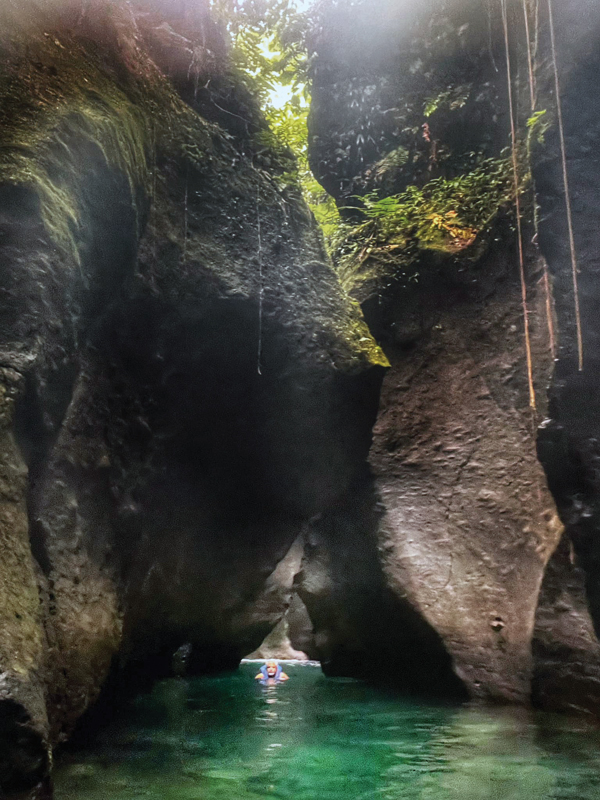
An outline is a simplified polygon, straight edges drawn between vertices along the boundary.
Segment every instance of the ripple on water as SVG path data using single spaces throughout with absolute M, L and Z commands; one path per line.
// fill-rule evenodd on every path
M 600 733 L 578 720 L 508 709 L 489 710 L 468 706 L 439 706 L 401 699 L 351 680 L 326 679 L 317 667 L 285 666 L 292 680 L 275 688 L 262 688 L 253 681 L 256 665 L 244 664 L 237 673 L 214 678 L 164 681 L 150 694 L 134 701 L 88 750 L 64 754 L 56 772 L 56 800 L 325 800 L 597 800 L 600 796 Z

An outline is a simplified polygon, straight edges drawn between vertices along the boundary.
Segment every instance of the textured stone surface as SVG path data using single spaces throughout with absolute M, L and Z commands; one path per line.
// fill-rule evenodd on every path
M 533 648 L 535 666 L 533 682 L 533 699 L 536 705 L 546 709 L 598 715 L 600 704 L 600 645 L 596 637 L 589 610 L 585 587 L 586 575 L 577 564 L 577 558 L 573 547 L 566 534 L 547 567 L 539 599 Z
M 527 271 L 537 416 L 528 407 L 521 299 L 512 222 L 500 213 L 476 260 L 422 254 L 412 277 L 393 275 L 378 296 L 360 296 L 371 329 L 392 363 L 376 410 L 386 360 L 328 264 L 311 217 L 287 175 L 291 164 L 284 152 L 266 152 L 256 137 L 266 126 L 252 99 L 227 70 L 224 48 L 202 5 L 174 4 L 166 21 L 151 0 L 141 5 L 64 3 L 58 16 L 29 15 L 26 31 L 1 7 L 3 68 L 0 179 L 0 433 L 3 443 L 0 464 L 0 780 L 7 789 L 32 787 L 47 778 L 50 745 L 63 739 L 97 696 L 112 668 L 113 683 L 167 674 L 175 650 L 190 643 L 188 668 L 199 673 L 231 666 L 257 647 L 285 613 L 292 646 L 322 660 L 326 673 L 385 680 L 408 689 L 520 702 L 533 695 L 540 706 L 598 712 L 599 599 L 597 305 L 598 74 L 600 11 L 588 0 L 564 0 L 556 12 L 584 329 L 584 371 L 577 370 L 569 251 L 556 127 L 535 157 L 541 216 L 539 243 L 553 274 L 560 349 L 553 377 L 539 256 L 528 247 Z M 317 176 L 342 204 L 375 187 L 387 193 L 469 168 L 471 152 L 497 156 L 509 137 L 498 17 L 480 3 L 430 1 L 416 9 L 384 0 L 377 7 L 330 3 L 341 24 L 317 33 L 310 158 Z M 454 88 L 472 83 L 467 103 L 425 116 L 424 106 L 445 89 L 449 76 Z M 539 96 L 551 98 L 547 20 L 541 15 Z M 557 551 L 561 528 L 541 463 L 567 532 Z
M 475 281 L 456 275 L 437 273 L 414 290 L 401 292 L 366 311 L 375 335 L 382 341 L 392 366 L 385 380 L 370 458 L 375 490 L 314 526 L 303 568 L 301 593 L 316 626 L 316 642 L 327 671 L 370 676 L 372 655 L 376 651 L 388 678 L 408 688 L 460 691 L 450 674 L 452 669 L 474 697 L 526 702 L 530 693 L 532 639 L 538 594 L 546 563 L 563 531 L 536 452 L 534 420 L 528 405 L 521 329 L 520 286 L 502 250 L 489 255 Z M 532 305 L 541 324 L 532 326 L 533 351 L 541 397 L 551 369 L 543 310 L 545 299 L 539 292 Z M 421 333 L 416 335 L 411 316 L 417 307 Z
M 558 320 L 560 329 L 558 359 L 550 396 L 549 414 L 539 436 L 539 453 L 566 529 L 565 539 L 547 574 L 540 603 L 534 652 L 540 657 L 536 690 L 538 701 L 554 708 L 585 709 L 598 713 L 598 635 L 600 619 L 600 551 L 597 545 L 600 520 L 599 445 L 599 387 L 600 322 L 598 311 L 600 238 L 595 213 L 600 183 L 600 104 L 597 91 L 597 77 L 600 66 L 600 9 L 597 4 L 578 0 L 554 3 L 557 53 L 576 253 L 583 340 L 583 370 L 579 372 L 573 282 L 558 127 L 550 129 L 544 144 L 536 153 L 535 175 L 540 203 L 540 245 L 553 276 Z M 547 16 L 541 18 L 539 91 L 553 98 L 554 80 Z
M 538 595 L 546 564 L 559 540 L 562 528 L 536 452 L 537 426 L 544 416 L 553 367 L 540 259 L 531 250 L 526 266 L 537 413 L 529 409 L 516 236 L 499 214 L 486 248 L 460 260 L 449 253 L 422 253 L 407 275 L 394 275 L 371 296 L 360 294 L 367 320 L 393 366 L 385 379 L 370 461 L 375 484 L 372 513 L 380 518 L 370 526 L 371 577 L 364 583 L 378 582 L 419 621 L 406 636 L 411 647 L 390 647 L 397 662 L 407 664 L 402 682 L 409 685 L 422 681 L 422 656 L 409 661 L 423 646 L 420 638 L 428 625 L 441 643 L 436 656 L 442 665 L 445 649 L 454 671 L 474 697 L 527 701 L 532 671 L 531 646 Z M 380 1 L 375 12 L 372 3 L 324 3 L 323 27 L 315 32 L 314 104 L 311 116 L 311 164 L 322 182 L 344 206 L 355 195 L 376 187 L 383 196 L 437 178 L 451 178 L 469 169 L 469 158 L 497 156 L 509 141 L 504 46 L 500 13 L 490 13 L 483 3 L 430 2 L 417 7 Z M 327 640 L 348 647 L 373 627 L 371 617 L 356 611 L 353 620 L 333 609 Z M 353 671 L 364 672 L 369 649 L 364 645 L 354 657 Z M 384 628 L 396 630 L 399 618 L 391 616 Z M 447 104 L 463 90 L 466 101 Z M 336 569 L 324 570 L 335 583 Z
M 36 568 L 29 546 L 26 503 L 27 472 L 17 448 L 11 428 L 14 414 L 14 405 L 23 383 L 18 374 L 4 367 L 0 373 L 0 656 L 0 785 L 11 790 L 30 788 L 45 778 L 49 768 L 48 748 L 48 727 L 42 678 L 44 651 L 44 638 L 38 593 Z
M 453 672 L 450 657 L 439 634 L 416 608 L 404 591 L 395 591 L 384 574 L 381 557 L 379 531 L 384 508 L 367 475 L 336 508 L 312 522 L 301 571 L 297 579 L 298 591 L 313 621 L 315 650 L 326 674 L 358 677 L 421 693 L 465 696 L 464 686 Z
M 191 642 L 190 668 L 200 672 L 231 667 L 259 644 L 285 613 L 295 569 L 276 571 L 310 517 L 337 503 L 366 459 L 385 360 L 372 339 L 357 306 L 343 294 L 323 252 L 322 241 L 296 187 L 281 176 L 291 167 L 285 152 L 266 152 L 254 137 L 265 125 L 256 107 L 217 58 L 219 42 L 200 59 L 202 73 L 189 70 L 188 57 L 205 33 L 216 36 L 200 6 L 190 19 L 175 9 L 165 25 L 169 46 L 159 48 L 156 10 L 117 3 L 55 5 L 56 16 L 14 18 L 33 23 L 2 43 L 4 86 L 0 200 L 0 363 L 3 367 L 2 558 L 0 735 L 12 743 L 0 753 L 0 777 L 6 788 L 37 782 L 46 772 L 49 746 L 64 739 L 96 697 L 112 668 L 111 686 L 131 679 L 134 688 L 169 671 L 174 651 Z M 249 124 L 233 127 L 222 93 Z M 206 88 L 215 69 L 216 96 L 193 92 L 197 80 Z
M 546 562 L 558 541 L 562 529 L 535 448 L 535 418 L 528 406 L 519 285 L 514 262 L 501 251 L 488 255 L 474 280 L 437 274 L 414 291 L 389 303 L 380 331 L 394 331 L 385 347 L 393 366 L 385 380 L 370 459 L 385 512 L 379 530 L 384 570 L 393 590 L 406 595 L 440 634 L 453 659 L 454 667 L 473 695 L 485 698 L 527 700 L 531 670 L 530 647 L 539 588 Z M 539 395 L 542 399 L 551 369 L 542 291 L 530 295 L 533 352 Z M 406 326 L 415 307 L 419 309 L 424 334 L 413 341 Z M 537 276 L 532 264 L 532 288 Z
M 294 543 L 288 553 L 268 579 L 262 596 L 252 610 L 252 616 L 258 614 L 268 620 L 268 609 L 271 609 L 275 626 L 269 625 L 269 632 L 259 647 L 246 657 L 253 659 L 294 659 L 305 660 L 309 657 L 304 651 L 295 649 L 291 639 L 296 640 L 306 635 L 306 627 L 310 631 L 312 627 L 305 608 L 302 615 L 301 603 L 294 589 L 294 582 L 301 566 L 304 549 L 304 535 L 300 535 Z M 282 606 L 286 613 L 281 617 Z

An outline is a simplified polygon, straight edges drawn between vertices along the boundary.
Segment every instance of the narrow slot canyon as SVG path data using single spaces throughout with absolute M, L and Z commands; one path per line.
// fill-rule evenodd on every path
M 600 759 L 600 697 L 599 400 L 598 237 L 594 213 L 600 183 L 599 140 L 600 8 L 590 0 L 306 0 L 0 0 L 0 797 L 9 800 L 235 799 L 356 800 L 372 797 L 441 800 L 499 797 L 594 800 Z

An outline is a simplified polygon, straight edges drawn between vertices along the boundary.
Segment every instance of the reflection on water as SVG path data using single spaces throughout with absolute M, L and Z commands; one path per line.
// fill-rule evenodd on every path
M 306 666 L 285 667 L 291 679 L 287 684 L 266 688 L 254 684 L 255 665 L 248 664 L 232 675 L 208 679 L 164 681 L 148 696 L 138 699 L 109 730 L 103 732 L 93 749 L 65 756 L 56 773 L 56 800 L 264 800 L 271 797 L 286 800 L 508 800 L 598 800 L 600 796 L 600 732 L 581 721 L 511 709 L 488 710 L 472 707 L 425 705 L 388 695 L 358 682 L 324 678 L 318 668 Z

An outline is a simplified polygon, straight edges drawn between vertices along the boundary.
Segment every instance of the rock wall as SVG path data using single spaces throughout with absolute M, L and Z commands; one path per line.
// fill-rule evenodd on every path
M 2 9 L 12 41 L 2 40 L 0 239 L 0 364 L 2 368 L 2 565 L 0 635 L 0 780 L 5 791 L 29 788 L 47 779 L 51 747 L 65 738 L 111 674 L 111 684 L 157 677 L 169 671 L 174 651 L 190 642 L 190 669 L 202 671 L 233 666 L 260 643 L 285 612 L 290 587 L 272 575 L 310 518 L 336 504 L 360 472 L 368 451 L 385 359 L 368 332 L 358 306 L 344 295 L 326 259 L 320 235 L 289 174 L 292 163 L 286 151 L 266 147 L 258 134 L 266 127 L 254 103 L 227 70 L 225 49 L 202 4 L 191 15 L 176 5 L 168 17 L 160 16 L 160 4 L 99 3 L 92 6 L 75 2 Z
M 387 578 L 382 564 L 380 531 L 385 508 L 378 498 L 377 489 L 365 475 L 337 507 L 312 523 L 301 571 L 297 579 L 298 590 L 313 622 L 315 648 L 325 674 L 337 676 L 352 676 L 390 685 L 404 691 L 460 697 L 466 696 L 464 687 L 453 671 L 451 659 L 439 633 L 415 607 L 405 591 L 396 591 Z
M 535 648 L 537 659 L 536 691 L 541 702 L 552 707 L 576 708 L 597 714 L 600 647 L 598 640 L 600 584 L 598 537 L 600 485 L 598 481 L 598 368 L 600 326 L 597 313 L 599 286 L 599 236 L 594 213 L 600 178 L 600 168 L 597 155 L 600 142 L 600 109 L 595 84 L 600 64 L 600 10 L 595 3 L 570 1 L 553 5 L 556 51 L 564 128 L 566 165 L 568 177 L 581 318 L 582 370 L 579 366 L 574 290 L 559 127 L 553 124 L 536 154 L 535 176 L 540 207 L 540 246 L 552 272 L 560 334 L 555 375 L 550 391 L 549 413 L 539 436 L 539 454 L 566 529 L 565 536 L 546 575 L 538 615 Z M 555 82 L 547 8 L 540 19 L 540 62 L 538 70 L 538 92 L 547 99 L 556 121 Z
M 4 368 L 1 373 L 0 395 L 1 399 L 0 422 L 1 428 L 0 561 L 2 578 L 0 582 L 0 628 L 2 632 L 0 651 L 2 670 L 0 677 L 0 706 L 2 710 L 0 729 L 0 745 L 3 755 L 0 761 L 0 785 L 20 787 L 24 773 L 38 778 L 49 770 L 49 760 L 45 744 L 48 725 L 42 676 L 44 660 L 44 636 L 38 596 L 38 571 L 29 546 L 26 497 L 27 491 L 27 471 L 16 445 L 12 429 L 15 399 L 18 395 L 22 378 L 16 371 Z
M 447 211 L 424 222 L 434 237 L 405 236 L 398 268 L 368 272 L 376 259 L 365 249 L 365 272 L 350 299 L 329 263 L 318 231 L 293 181 L 291 154 L 265 140 L 266 125 L 252 98 L 227 65 L 227 50 L 203 3 L 28 2 L 28 15 L 6 4 L 0 9 L 2 66 L 0 154 L 0 484 L 0 783 L 6 792 L 47 786 L 52 746 L 63 741 L 106 683 L 123 686 L 169 673 L 174 652 L 186 645 L 188 669 L 199 673 L 234 666 L 286 618 L 292 646 L 320 658 L 326 673 L 379 679 L 408 690 L 524 702 L 531 696 L 544 707 L 598 711 L 598 604 L 596 378 L 596 227 L 598 10 L 586 0 L 561 2 L 556 21 L 584 337 L 584 369 L 578 370 L 570 257 L 545 3 L 540 14 L 535 87 L 548 115 L 532 159 L 540 210 L 538 252 L 524 185 L 525 276 L 536 409 L 531 409 L 513 200 L 502 188 L 509 129 L 504 46 L 500 11 L 479 0 L 429 0 L 417 9 L 389 0 L 355 4 L 326 0 L 313 37 L 313 106 L 310 123 L 310 159 L 314 172 L 350 220 L 360 218 L 361 197 L 376 189 L 383 197 L 469 176 L 470 184 L 452 184 L 457 209 L 491 198 L 456 194 L 497 165 L 497 200 L 484 225 L 458 230 Z M 522 4 L 509 4 L 510 54 L 523 66 Z M 527 119 L 527 85 L 514 80 L 518 125 Z M 555 363 L 548 323 L 554 324 L 559 346 Z M 555 292 L 546 294 L 546 263 Z
M 539 588 L 547 561 L 560 537 L 561 528 L 535 448 L 535 419 L 528 405 L 519 282 L 514 260 L 501 248 L 480 260 L 476 274 L 437 273 L 391 303 L 383 324 L 394 334 L 386 348 L 393 366 L 385 381 L 370 461 L 386 511 L 379 532 L 383 566 L 390 586 L 408 596 L 422 615 L 436 628 L 453 658 L 454 669 L 475 697 L 523 701 L 529 697 L 531 673 L 531 642 Z M 538 392 L 542 397 L 551 370 L 542 292 L 530 293 L 531 332 Z M 422 333 L 416 340 L 408 322 L 415 308 L 421 314 Z M 531 290 L 542 272 L 531 265 Z
M 385 666 L 378 668 L 385 678 L 408 689 L 460 693 L 465 686 L 471 696 L 497 700 L 528 701 L 532 672 L 531 645 L 539 591 L 546 564 L 563 531 L 536 452 L 535 422 L 528 404 L 519 281 L 512 261 L 500 247 L 491 250 L 474 271 L 435 270 L 411 289 L 403 288 L 365 305 L 367 319 L 393 365 L 385 379 L 370 458 L 373 487 L 361 503 L 349 502 L 337 527 L 319 525 L 314 551 L 308 550 L 303 567 L 303 596 L 317 628 L 316 641 L 327 670 L 369 676 L 374 652 Z M 543 292 L 534 290 L 542 269 L 531 264 L 531 286 L 532 340 L 539 394 L 542 398 L 551 371 Z M 325 625 L 321 619 L 326 601 L 329 606 Z
M 525 271 L 536 411 L 529 409 L 521 290 L 514 218 L 500 207 L 490 226 L 464 249 L 421 247 L 410 264 L 386 258 L 387 279 L 355 284 L 370 327 L 393 366 L 385 379 L 370 461 L 375 490 L 370 507 L 379 519 L 370 526 L 371 578 L 432 628 L 471 696 L 527 701 L 534 675 L 535 698 L 545 706 L 597 708 L 597 644 L 586 605 L 595 613 L 595 471 L 594 330 L 596 235 L 590 212 L 597 189 L 596 153 L 597 105 L 593 87 L 598 55 L 598 12 L 590 2 L 571 0 L 555 12 L 577 247 L 581 270 L 580 281 L 586 362 L 583 373 L 577 372 L 571 274 L 546 11 L 542 2 L 536 29 L 534 9 L 527 6 L 537 47 L 534 82 L 538 111 L 544 110 L 549 130 L 535 150 L 535 180 L 540 208 L 539 252 L 528 243 L 534 237 L 533 218 L 524 193 Z M 314 35 L 313 102 L 310 124 L 311 165 L 318 178 L 343 209 L 361 204 L 357 197 L 375 189 L 380 197 L 466 174 L 485 158 L 504 158 L 510 141 L 504 36 L 500 10 L 483 3 L 432 2 L 413 6 L 382 1 L 377 3 L 324 3 Z M 523 129 L 530 113 L 522 3 L 508 4 L 508 22 L 516 121 Z M 412 668 L 403 666 L 421 646 L 421 634 L 413 627 L 407 645 L 393 646 L 393 672 L 404 685 L 420 687 L 420 657 Z M 372 624 L 357 613 L 350 623 L 332 610 L 326 639 L 347 646 Z M 306 560 L 305 582 L 335 583 L 335 569 L 322 557 Z M 546 570 L 562 532 L 555 502 L 574 546 L 570 563 L 563 542 Z M 361 674 L 369 657 L 365 647 L 347 671 Z M 543 255 L 548 259 L 554 293 L 546 295 Z M 550 324 L 559 340 L 558 360 L 554 364 Z M 562 692 L 569 674 L 579 689 Z M 397 629 L 393 616 L 384 628 Z M 568 634 L 570 614 L 577 621 Z

